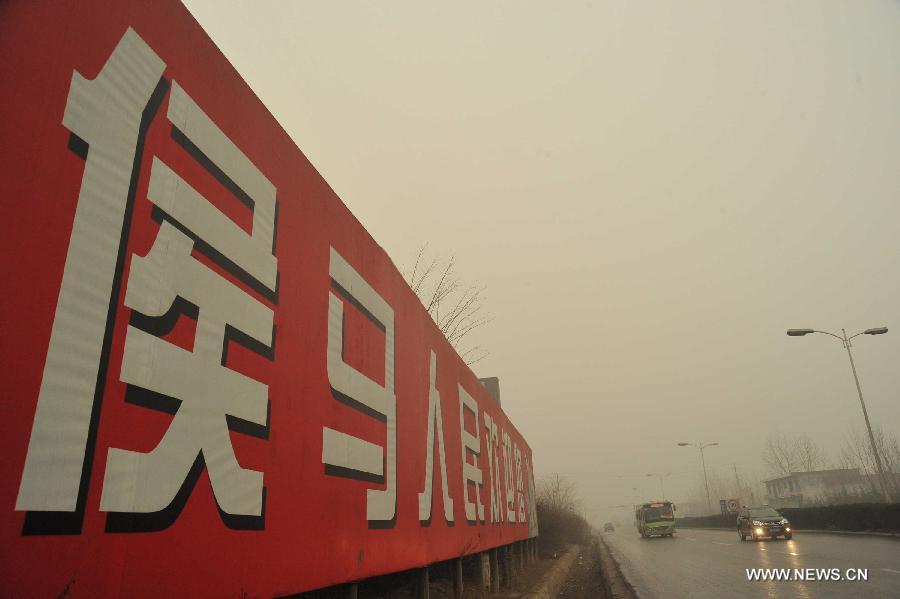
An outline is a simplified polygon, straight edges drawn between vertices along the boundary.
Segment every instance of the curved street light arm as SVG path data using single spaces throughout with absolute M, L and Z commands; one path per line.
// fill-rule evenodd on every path
M 829 335 L 834 337 L 838 339 L 843 343 L 845 342 L 844 338 L 841 336 L 830 332 L 824 331 L 814 330 L 815 333 L 820 333 Z
M 848 341 L 851 340 L 857 336 L 864 334 L 865 334 L 865 331 L 861 331 L 857 333 L 849 337 L 848 336 Z

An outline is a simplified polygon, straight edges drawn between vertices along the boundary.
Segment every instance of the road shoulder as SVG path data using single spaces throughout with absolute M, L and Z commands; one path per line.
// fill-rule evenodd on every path
M 636 599 L 637 595 L 633 587 L 624 575 L 620 566 L 609 546 L 601 535 L 597 535 L 598 543 L 598 551 L 604 585 L 607 596 L 611 599 Z

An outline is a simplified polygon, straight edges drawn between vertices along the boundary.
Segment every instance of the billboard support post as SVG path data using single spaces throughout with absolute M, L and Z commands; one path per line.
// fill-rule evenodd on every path
M 500 578 L 499 557 L 498 553 L 500 548 L 490 549 L 490 558 L 491 588 L 492 592 L 497 593 L 500 591 Z
M 416 593 L 417 599 L 429 599 L 430 595 L 429 589 L 430 585 L 429 576 L 429 566 L 424 567 L 419 569 L 417 575 L 418 581 Z

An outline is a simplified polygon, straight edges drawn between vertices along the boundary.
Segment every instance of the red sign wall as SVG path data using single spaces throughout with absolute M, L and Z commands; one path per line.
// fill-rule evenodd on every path
M 531 452 L 525 441 L 446 341 L 382 249 L 368 235 L 182 6 L 173 2 L 21 2 L 0 5 L 2 199 L 8 224 L 0 240 L 3 293 L 2 332 L 3 419 L 0 510 L 0 571 L 4 596 L 268 596 L 294 593 L 449 559 L 536 535 Z

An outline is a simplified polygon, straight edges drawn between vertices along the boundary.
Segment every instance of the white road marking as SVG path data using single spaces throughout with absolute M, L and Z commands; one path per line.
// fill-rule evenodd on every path
M 799 554 L 795 552 L 788 552 L 788 554 L 794 556 L 798 556 Z
M 900 570 L 895 570 L 887 568 L 883 568 L 880 570 L 898 574 L 900 574 Z
M 725 543 L 714 541 L 712 541 L 712 543 L 720 545 L 724 545 L 729 546 L 733 544 L 731 543 Z

